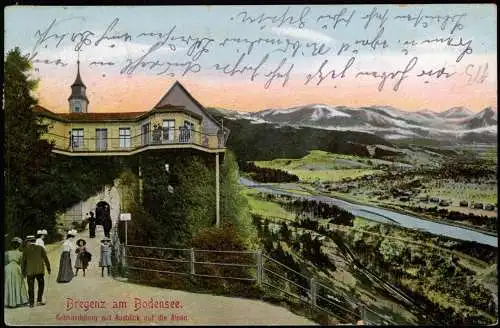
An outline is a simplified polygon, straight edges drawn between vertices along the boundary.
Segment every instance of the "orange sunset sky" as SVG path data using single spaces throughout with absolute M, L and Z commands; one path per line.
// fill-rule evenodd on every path
M 438 111 L 442 111 L 455 106 L 465 106 L 474 111 L 479 111 L 488 106 L 496 107 L 497 97 L 496 84 L 488 80 L 480 85 L 467 85 L 463 83 L 414 83 L 403 81 L 404 84 L 397 93 L 390 88 L 391 84 L 379 93 L 374 81 L 364 83 L 356 82 L 344 83 L 336 87 L 330 83 L 318 86 L 304 86 L 301 82 L 290 81 L 285 88 L 278 84 L 266 90 L 261 84 L 240 79 L 188 78 L 170 78 L 145 75 L 106 77 L 90 74 L 83 69 L 81 72 L 82 78 L 87 87 L 87 93 L 90 101 L 89 112 L 143 111 L 151 109 L 176 80 L 182 83 L 198 101 L 206 107 L 218 107 L 243 111 L 256 111 L 268 108 L 284 108 L 313 103 L 352 106 L 387 105 L 410 111 L 428 109 Z M 57 112 L 68 112 L 67 98 L 70 94 L 70 86 L 75 77 L 75 69 L 69 69 L 60 77 L 45 76 L 40 81 L 37 93 L 41 105 Z

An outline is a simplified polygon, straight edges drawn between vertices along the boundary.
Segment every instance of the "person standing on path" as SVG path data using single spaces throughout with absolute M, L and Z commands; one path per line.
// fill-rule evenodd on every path
M 23 254 L 19 249 L 23 242 L 21 238 L 16 237 L 11 241 L 12 249 L 5 253 L 5 261 L 8 263 L 5 267 L 4 288 L 4 306 L 12 308 L 25 305 L 28 303 L 28 294 L 22 272 L 21 266 L 20 266 Z
M 95 238 L 96 226 L 97 220 L 94 216 L 94 214 L 91 210 L 91 212 L 89 212 L 90 217 L 88 218 L 89 226 L 89 238 Z
M 44 229 L 37 231 L 38 238 L 36 240 L 36 244 L 41 246 L 45 248 L 44 243 L 45 236 L 49 233 L 46 232 L 48 231 Z
M 89 261 L 88 254 L 89 254 L 87 249 L 86 248 L 86 244 L 85 240 L 81 239 L 79 239 L 76 243 L 77 247 L 75 252 L 77 253 L 75 264 L 76 271 L 75 276 L 75 278 L 78 274 L 79 269 L 83 269 L 83 277 L 85 277 L 85 270 L 87 269 Z
M 110 238 L 110 233 L 112 226 L 112 221 L 110 215 L 109 210 L 107 210 L 103 222 L 103 226 L 105 237 Z
M 104 277 L 104 268 L 107 268 L 107 273 L 109 277 L 110 273 L 110 266 L 112 265 L 111 256 L 112 248 L 111 244 L 111 240 L 107 237 L 106 237 L 101 240 L 100 249 L 100 258 L 99 265 L 102 269 L 101 270 L 101 276 Z
M 50 275 L 51 271 L 50 263 L 48 259 L 47 254 L 44 247 L 35 244 L 35 236 L 30 235 L 26 237 L 28 243 L 23 252 L 22 261 L 22 268 L 23 276 L 27 276 L 28 290 L 28 299 L 30 308 L 34 306 L 34 281 L 37 280 L 38 287 L 37 296 L 37 305 L 46 305 L 43 301 L 43 297 L 45 282 L 44 278 L 46 265 L 48 274 Z
M 62 252 L 60 258 L 60 262 L 58 275 L 57 280 L 58 283 L 66 283 L 70 282 L 73 278 L 74 274 L 73 273 L 71 261 L 71 255 L 72 251 L 76 248 L 73 242 L 73 240 L 76 235 L 76 229 L 68 231 L 66 239 L 63 244 L 62 248 Z

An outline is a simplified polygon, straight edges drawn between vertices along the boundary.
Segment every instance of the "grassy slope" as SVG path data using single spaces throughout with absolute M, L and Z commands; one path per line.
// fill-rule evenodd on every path
M 265 168 L 281 169 L 298 176 L 301 181 L 311 182 L 318 179 L 321 181 L 338 181 L 346 177 L 354 178 L 365 175 L 377 174 L 381 171 L 371 169 L 369 159 L 357 156 L 337 154 L 314 150 L 304 157 L 299 159 L 277 159 L 270 161 L 256 161 L 255 165 Z

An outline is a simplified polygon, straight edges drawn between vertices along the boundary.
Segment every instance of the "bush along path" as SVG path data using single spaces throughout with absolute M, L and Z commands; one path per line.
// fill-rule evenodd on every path
M 292 313 L 286 309 L 260 301 L 202 294 L 138 285 L 114 279 L 105 272 L 102 278 L 99 263 L 99 242 L 104 236 L 102 227 L 98 225 L 95 238 L 89 240 L 87 231 L 82 232 L 76 239 L 82 238 L 87 241 L 87 247 L 93 256 L 84 278 L 80 269 L 78 276 L 68 283 L 57 283 L 56 280 L 59 267 L 60 245 L 47 245 L 49 250 L 48 256 L 52 267 L 52 274 L 45 276 L 45 296 L 46 306 L 24 307 L 4 310 L 5 324 L 10 325 L 126 325 L 214 325 L 237 324 L 260 325 L 276 324 L 281 325 L 315 325 L 312 321 Z

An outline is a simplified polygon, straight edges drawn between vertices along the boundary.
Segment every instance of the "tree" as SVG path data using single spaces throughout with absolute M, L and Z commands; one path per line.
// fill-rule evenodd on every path
M 239 168 L 235 157 L 232 151 L 227 151 L 224 157 L 224 161 L 221 166 L 220 175 L 221 184 L 220 187 L 220 217 L 222 225 L 229 224 L 234 225 L 238 233 L 244 241 L 247 246 L 251 247 L 258 243 L 257 233 L 251 217 L 247 200 L 241 193 L 241 187 L 239 183 Z
M 5 225 L 6 233 L 12 235 L 24 235 L 28 233 L 34 233 L 42 224 L 48 229 L 55 227 L 55 217 L 51 217 L 44 209 L 44 202 L 39 199 L 40 193 L 48 176 L 51 145 L 39 137 L 47 130 L 47 126 L 42 124 L 37 117 L 34 107 L 37 103 L 37 99 L 33 95 L 38 81 L 29 76 L 31 65 L 27 59 L 22 56 L 19 47 L 8 52 L 5 60 L 4 101 L 5 132 L 4 147 L 5 153 L 4 157 L 5 197 L 6 204 L 5 215 Z

